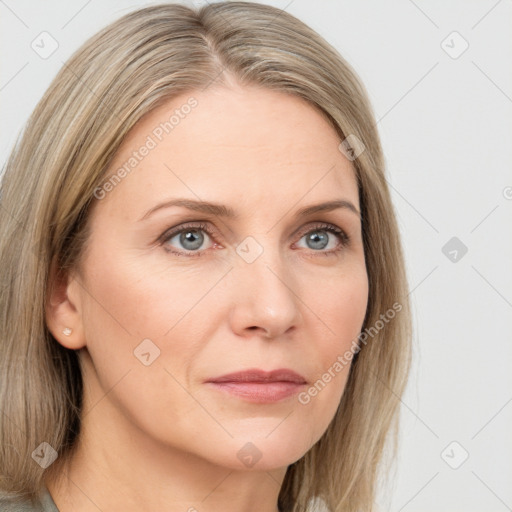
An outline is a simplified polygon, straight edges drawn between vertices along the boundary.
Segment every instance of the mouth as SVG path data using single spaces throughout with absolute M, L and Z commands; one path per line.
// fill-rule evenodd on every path
M 205 383 L 217 390 L 240 398 L 253 403 L 268 403 L 277 402 L 289 398 L 299 392 L 307 383 L 306 379 L 301 375 L 289 369 L 279 369 L 268 372 L 260 369 L 249 369 L 249 370 L 227 374 L 216 378 L 208 379 Z

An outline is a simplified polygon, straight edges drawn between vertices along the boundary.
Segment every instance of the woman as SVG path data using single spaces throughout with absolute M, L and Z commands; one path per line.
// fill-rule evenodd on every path
M 384 174 L 384 161 L 371 107 L 362 83 L 341 56 L 311 29 L 286 12 L 257 3 L 221 2 L 196 10 L 166 3 L 129 13 L 94 36 L 67 61 L 36 108 L 7 164 L 1 188 L 2 363 L 0 407 L 2 510 L 149 510 L 300 511 L 317 504 L 333 511 L 374 510 L 378 466 L 388 438 L 396 449 L 399 400 L 407 380 L 410 355 L 410 323 L 406 280 L 398 230 Z

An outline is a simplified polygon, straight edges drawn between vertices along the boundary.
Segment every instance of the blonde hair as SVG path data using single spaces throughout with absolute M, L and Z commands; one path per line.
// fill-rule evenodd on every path
M 349 64 L 313 30 L 288 13 L 267 5 L 239 1 L 208 4 L 197 10 L 173 3 L 151 6 L 127 14 L 88 40 L 64 65 L 33 112 L 6 165 L 1 186 L 0 231 L 0 356 L 1 366 L 0 389 L 0 489 L 14 496 L 35 499 L 47 477 L 60 471 L 59 461 L 71 453 L 80 428 L 82 381 L 78 353 L 60 346 L 46 327 L 45 306 L 53 268 L 62 273 L 79 266 L 88 240 L 88 218 L 96 189 L 104 183 L 106 170 L 126 135 L 144 115 L 176 95 L 223 83 L 233 77 L 242 85 L 255 85 L 299 96 L 320 111 L 340 135 L 340 141 L 353 134 L 365 149 L 353 162 L 359 188 L 364 247 L 369 283 L 369 299 L 363 332 L 373 332 L 353 358 L 346 387 L 334 419 L 321 439 L 300 459 L 289 466 L 279 495 L 279 508 L 284 512 L 304 510 L 311 498 L 321 498 L 331 512 L 373 511 L 380 468 L 388 441 L 392 442 L 391 462 L 395 459 L 399 419 L 399 399 L 406 385 L 410 364 L 411 324 L 403 257 L 395 215 L 385 177 L 385 165 L 374 116 L 364 87 Z M 58 451 L 59 459 L 45 470 L 33 461 L 31 454 L 44 441 Z M 381 329 L 375 328 L 385 312 L 400 304 L 397 315 Z

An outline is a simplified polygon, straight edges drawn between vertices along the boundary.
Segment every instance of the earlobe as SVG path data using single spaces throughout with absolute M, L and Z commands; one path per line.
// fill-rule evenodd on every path
M 80 349 L 86 345 L 85 340 L 83 335 L 81 311 L 79 297 L 77 293 L 78 284 L 75 279 L 66 272 L 56 270 L 56 266 L 52 265 L 49 276 L 45 307 L 45 318 L 48 330 L 52 333 L 53 337 L 64 347 L 74 350 Z

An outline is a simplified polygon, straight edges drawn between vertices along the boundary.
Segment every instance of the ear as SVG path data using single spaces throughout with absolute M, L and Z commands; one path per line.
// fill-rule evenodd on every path
M 57 341 L 66 348 L 77 350 L 83 348 L 86 344 L 83 330 L 82 315 L 80 300 L 81 287 L 75 276 L 71 276 L 68 272 L 57 270 L 55 263 L 52 263 L 49 274 L 47 291 L 45 305 L 45 316 L 47 327 Z M 66 327 L 72 330 L 69 336 L 62 333 Z

